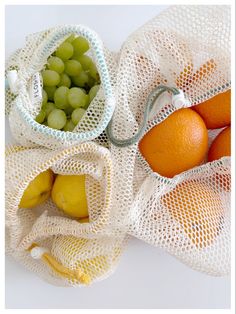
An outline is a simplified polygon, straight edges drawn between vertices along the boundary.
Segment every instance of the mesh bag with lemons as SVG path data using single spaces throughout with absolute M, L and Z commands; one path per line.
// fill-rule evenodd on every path
M 98 35 L 90 29 L 82 25 L 63 25 L 30 35 L 26 39 L 25 47 L 18 49 L 8 60 L 6 66 L 6 112 L 9 116 L 10 127 L 15 140 L 22 145 L 29 146 L 35 146 L 40 145 L 52 149 L 64 146 L 68 146 L 91 140 L 99 136 L 105 130 L 114 110 L 114 100 L 112 86 L 116 62 L 113 54 L 106 49 Z
M 41 147 L 29 148 L 21 146 L 8 146 L 6 153 L 6 243 L 7 252 L 29 269 L 52 284 L 63 286 L 70 286 L 85 285 L 105 278 L 113 272 L 125 247 L 126 237 L 125 232 L 115 232 L 112 228 L 112 219 L 113 168 L 110 153 L 107 149 L 92 142 L 88 142 L 65 149 L 50 150 Z
M 110 147 L 114 166 L 114 184 L 116 188 L 114 199 L 114 210 L 117 217 L 117 223 L 122 226 L 126 225 L 129 233 L 153 245 L 161 247 L 194 269 L 216 276 L 228 274 L 230 269 L 230 193 L 231 189 L 230 152 L 230 6 L 172 6 L 131 34 L 122 47 L 117 69 L 116 104 L 115 112 L 107 130 L 108 136 L 112 143 Z

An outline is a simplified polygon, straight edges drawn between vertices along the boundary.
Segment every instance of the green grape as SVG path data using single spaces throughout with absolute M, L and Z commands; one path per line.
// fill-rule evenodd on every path
M 89 45 L 88 41 L 84 38 L 80 36 L 76 38 L 72 41 L 72 43 L 74 50 L 75 54 L 80 55 L 81 55 L 87 51 L 88 49 L 89 51 Z
M 78 55 L 80 56 L 76 56 L 75 59 L 79 62 L 80 62 L 81 65 L 84 71 L 89 70 L 90 67 L 93 62 L 91 58 L 89 56 L 85 55 Z
M 77 125 L 78 123 L 81 119 L 85 112 L 85 110 L 81 108 L 76 108 L 73 112 L 71 116 L 72 121 L 74 125 Z
M 87 109 L 90 103 L 90 99 L 89 95 L 86 94 L 85 97 L 84 104 L 83 108 L 86 109 Z
M 71 43 L 67 42 L 63 42 L 57 49 L 56 52 L 56 56 L 63 60 L 63 61 L 67 60 L 71 58 L 74 52 L 74 49 Z
M 42 107 L 44 110 L 46 114 L 46 117 L 48 117 L 48 116 L 52 110 L 56 109 L 55 104 L 51 102 L 47 102 L 47 104 Z
M 42 124 L 46 126 L 48 126 L 47 120 L 45 120 Z
M 85 84 L 87 84 L 89 80 L 89 76 L 88 75 L 85 71 L 81 71 L 79 74 L 79 75 L 72 77 L 72 81 L 76 86 L 83 87 L 87 85 Z
M 46 105 L 46 104 L 48 100 L 48 96 L 45 90 L 43 88 L 42 93 L 42 106 Z
M 64 63 L 61 59 L 57 57 L 51 56 L 48 60 L 48 65 L 47 63 L 48 69 L 55 71 L 60 74 L 64 71 Z
M 50 86 L 52 87 L 48 86 L 45 86 L 44 89 L 46 91 L 48 98 L 48 100 L 53 101 L 54 101 L 54 94 L 56 90 L 56 86 Z
M 100 85 L 95 85 L 90 89 L 89 94 L 90 102 L 93 100 L 97 93 L 100 87 Z
M 64 41 L 67 42 L 72 43 L 75 38 L 75 36 L 76 35 L 72 34 Z
M 96 83 L 94 79 L 95 78 L 92 78 L 88 73 L 88 84 L 87 82 L 88 86 L 88 87 L 92 88 L 95 84 Z
M 69 88 L 64 86 L 60 86 L 55 92 L 54 97 L 54 101 L 57 108 L 62 109 L 64 109 L 69 106 L 68 97 Z
M 71 119 L 68 119 L 63 129 L 65 131 L 74 131 L 72 130 L 76 127 L 75 126 Z
M 35 121 L 41 124 L 42 123 L 43 123 L 46 116 L 46 114 L 44 110 L 42 108 L 41 110 L 37 116 L 36 115 Z
M 76 76 L 81 72 L 82 68 L 82 67 L 78 61 L 74 60 L 67 60 L 65 63 L 65 73 L 69 75 L 70 76 Z
M 99 74 L 95 64 L 93 62 L 89 67 L 89 71 L 88 69 L 89 74 L 94 80 L 99 81 L 100 77 L 99 79 Z
M 68 107 L 64 109 L 65 113 L 66 113 L 67 117 L 70 117 L 74 109 L 74 108 L 69 105 Z
M 49 127 L 60 130 L 61 129 L 65 126 L 67 120 L 66 115 L 64 111 L 60 109 L 55 109 L 51 111 L 47 119 L 48 125 Z
M 77 87 L 74 87 L 69 90 L 68 97 L 69 104 L 74 108 L 83 107 L 87 104 L 87 96 L 85 92 L 81 89 Z
M 60 82 L 60 78 L 59 74 L 55 71 L 49 70 L 44 70 L 43 72 L 42 70 L 42 74 L 43 82 L 44 86 L 55 86 Z
M 66 87 L 70 88 L 71 84 L 71 80 L 69 76 L 65 73 L 62 73 L 60 76 L 60 81 L 58 85 L 58 87 L 62 86 L 66 86 Z

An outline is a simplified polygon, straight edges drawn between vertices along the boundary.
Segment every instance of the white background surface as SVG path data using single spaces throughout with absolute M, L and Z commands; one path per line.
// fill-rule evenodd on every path
M 211 277 L 192 270 L 161 250 L 150 246 L 133 238 L 124 254 L 116 271 L 111 277 L 88 288 L 64 288 L 52 286 L 46 283 L 17 263 L 10 257 L 6 257 L 6 308 L 45 308 L 69 308 L 177 308 L 230 308 L 230 277 L 221 278 Z M 39 31 L 58 24 L 68 23 L 75 24 L 85 24 L 95 30 L 101 37 L 109 49 L 117 51 L 130 33 L 168 6 L 50 6 L 6 6 L 6 57 L 16 50 L 24 45 L 24 39 L 28 34 Z M 6 127 L 6 144 L 12 140 L 7 122 Z

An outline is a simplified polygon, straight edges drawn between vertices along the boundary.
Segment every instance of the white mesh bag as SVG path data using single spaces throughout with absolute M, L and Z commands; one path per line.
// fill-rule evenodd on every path
M 130 35 L 122 47 L 117 71 L 116 100 L 116 108 L 112 119 L 108 126 L 108 136 L 112 143 L 110 147 L 114 166 L 114 184 L 116 188 L 114 198 L 114 210 L 117 217 L 117 223 L 131 234 L 151 244 L 164 249 L 194 269 L 216 276 L 228 274 L 230 269 L 230 157 L 225 157 L 215 161 L 206 163 L 177 175 L 170 179 L 153 172 L 140 153 L 137 142 L 143 135 L 155 125 L 161 122 L 177 109 L 198 104 L 230 88 L 230 6 L 172 6 Z M 220 130 L 209 131 L 209 144 L 213 139 Z M 149 96 L 149 106 L 146 105 Z
M 109 151 L 105 148 L 94 143 L 89 142 L 63 149 L 51 150 L 44 148 L 28 148 L 20 146 L 11 146 L 7 149 L 6 158 L 6 251 L 29 269 L 52 284 L 63 286 L 78 286 L 91 283 L 105 278 L 113 272 L 125 247 L 126 239 L 125 233 L 112 233 L 112 218 L 113 168 Z M 55 174 L 74 175 L 86 174 L 86 192 L 90 222 L 82 223 L 66 215 L 56 207 L 50 198 L 44 203 L 32 209 L 20 208 L 19 204 L 24 191 L 30 182 L 40 173 L 50 168 Z
M 21 144 L 27 146 L 34 146 L 38 145 L 45 146 L 51 149 L 76 144 L 96 138 L 104 131 L 114 111 L 114 99 L 113 95 L 111 77 L 114 77 L 115 63 L 113 55 L 105 48 L 100 38 L 95 32 L 83 25 L 63 25 L 37 33 L 31 35 L 26 38 L 25 46 L 14 53 L 7 62 L 6 67 L 6 76 L 11 78 L 9 86 L 6 90 L 6 111 L 9 116 L 10 127 L 14 138 Z M 90 47 L 88 54 L 92 57 L 97 67 L 100 77 L 101 83 L 100 88 L 96 96 L 90 104 L 83 117 L 72 132 L 67 132 L 53 129 L 38 123 L 34 120 L 41 108 L 42 101 L 40 95 L 40 90 L 37 97 L 32 97 L 32 92 L 35 82 L 42 87 L 42 79 L 40 71 L 45 68 L 48 58 L 69 35 L 74 34 L 84 37 L 88 40 Z

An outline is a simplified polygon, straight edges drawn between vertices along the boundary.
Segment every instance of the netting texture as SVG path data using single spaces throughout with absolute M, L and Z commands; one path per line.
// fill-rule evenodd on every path
M 93 139 L 97 137 L 103 132 L 111 118 L 114 110 L 114 101 L 112 83 L 111 77 L 114 77 L 116 62 L 114 55 L 105 47 L 96 33 L 85 26 L 79 25 L 64 25 L 28 36 L 24 48 L 20 49 L 7 61 L 6 68 L 6 73 L 10 70 L 18 70 L 18 77 L 15 86 L 17 91 L 13 94 L 9 88 L 6 91 L 6 111 L 9 115 L 10 127 L 14 138 L 22 145 L 34 147 L 38 145 L 45 146 L 51 149 L 68 146 Z M 101 81 L 101 85 L 99 90 L 83 117 L 72 132 L 67 132 L 53 129 L 38 123 L 34 120 L 41 108 L 41 101 L 33 102 L 30 96 L 30 89 L 33 75 L 39 72 L 42 87 L 42 80 L 40 71 L 44 69 L 47 63 L 47 59 L 68 36 L 75 34 L 82 36 L 87 39 L 90 45 L 90 49 L 88 53 L 92 58 L 97 66 Z
M 26 47 L 13 56 L 8 67 L 20 69 L 19 82 L 21 88 L 17 97 L 7 91 L 7 109 L 13 134 L 20 144 L 32 148 L 12 147 L 7 151 L 6 162 L 6 227 L 7 251 L 27 267 L 51 283 L 64 286 L 81 284 L 77 281 L 62 278 L 40 260 L 34 260 L 26 249 L 35 242 L 49 250 L 59 263 L 71 269 L 81 268 L 86 273 L 92 274 L 92 282 L 103 279 L 113 272 L 125 247 L 127 238 L 131 235 L 163 249 L 194 269 L 214 276 L 227 275 L 230 270 L 230 204 L 231 182 L 230 157 L 224 157 L 216 161 L 205 163 L 169 179 L 153 172 L 139 152 L 137 144 L 122 148 L 109 143 L 103 128 L 103 132 L 93 132 L 93 137 L 66 138 L 61 131 L 52 134 L 39 130 L 45 126 L 35 126 L 28 117 L 34 118 L 39 110 L 40 104 L 32 106 L 27 95 L 27 83 L 35 72 L 42 70 L 48 57 L 65 38 L 68 34 L 55 41 L 53 45 L 46 46 L 59 33 L 60 28 L 29 36 Z M 147 23 L 128 37 L 118 54 L 113 54 L 103 47 L 104 58 L 110 77 L 108 87 L 103 79 L 102 70 L 94 52 L 93 56 L 98 66 L 102 82 L 100 90 L 87 113 L 76 128 L 74 134 L 79 135 L 92 131 L 94 124 L 99 123 L 105 115 L 106 108 L 116 105 L 112 120 L 112 130 L 115 137 L 122 140 L 132 137 L 141 125 L 148 95 L 158 84 L 182 89 L 188 101 L 182 106 L 192 106 L 230 89 L 230 6 L 172 6 Z M 82 224 L 59 211 L 51 200 L 32 210 L 18 208 L 23 191 L 36 175 L 49 168 L 60 174 L 86 174 L 86 190 L 89 209 L 90 223 Z M 150 114 L 145 133 L 178 109 L 172 102 L 171 94 L 166 93 L 159 98 Z M 211 130 L 209 134 L 209 145 L 221 130 Z M 80 143 L 87 140 L 96 138 L 96 142 Z M 43 51 L 43 47 L 47 47 L 47 53 L 37 54 Z M 111 117 L 114 107 L 106 117 Z M 39 144 L 48 148 L 36 146 Z
M 28 149 L 21 146 L 13 146 L 8 148 L 6 156 L 6 218 L 7 240 L 7 251 L 28 267 L 52 283 L 62 285 L 77 285 L 81 283 L 62 279 L 39 260 L 33 260 L 27 249 L 34 243 L 48 249 L 58 261 L 68 268 L 75 269 L 79 266 L 91 275 L 93 281 L 104 278 L 113 271 L 124 248 L 126 237 L 124 233 L 115 234 L 111 228 L 112 216 L 112 178 L 113 174 L 111 158 L 108 150 L 94 143 L 90 142 L 81 145 L 53 151 L 43 148 L 32 148 Z M 50 168 L 55 174 L 72 175 L 86 174 L 86 192 L 89 214 L 89 223 L 81 223 L 60 211 L 51 199 L 33 209 L 27 209 L 19 208 L 19 203 L 25 189 L 32 180 L 40 173 Z
M 180 174 L 171 179 L 163 177 L 152 171 L 139 152 L 137 143 L 123 149 L 110 144 L 114 167 L 114 183 L 116 187 L 114 199 L 117 218 L 117 223 L 128 229 L 130 234 L 151 244 L 163 248 L 194 269 L 213 275 L 224 275 L 228 273 L 230 268 L 230 157 L 225 157 L 217 161 L 205 163 L 200 166 Z M 122 47 L 117 70 L 116 105 L 112 123 L 112 130 L 115 137 L 119 139 L 131 138 L 137 131 L 142 121 L 148 95 L 157 85 L 173 86 L 183 90 L 190 106 L 200 103 L 230 88 L 230 8 L 226 6 L 172 6 L 139 29 L 128 38 Z M 171 101 L 171 96 L 166 94 L 155 104 L 150 116 L 146 131 L 150 130 L 153 126 L 161 122 L 177 109 Z M 209 131 L 209 144 L 210 144 L 220 130 Z

